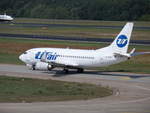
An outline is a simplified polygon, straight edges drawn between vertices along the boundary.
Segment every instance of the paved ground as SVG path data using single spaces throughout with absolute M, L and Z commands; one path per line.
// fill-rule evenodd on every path
M 85 73 L 81 74 L 76 74 L 73 70 L 70 74 L 66 75 L 59 71 L 53 70 L 55 71 L 49 72 L 34 71 L 28 70 L 25 66 L 7 65 L 0 65 L 0 75 L 16 76 L 25 77 L 37 78 L 46 79 L 51 79 L 67 81 L 83 82 L 95 84 L 100 84 L 114 88 L 115 92 L 114 95 L 109 97 L 96 99 L 88 100 L 59 102 L 55 102 L 27 103 L 0 103 L 0 113 L 150 113 L 150 75 L 137 74 L 125 73 L 118 73 L 112 72 L 110 73 L 106 72 L 86 71 Z
M 94 42 L 105 43 L 109 43 L 113 41 L 115 39 L 113 38 L 114 39 L 110 38 L 96 38 L 92 37 L 94 38 L 84 37 L 85 38 L 81 37 L 75 37 L 61 36 L 45 35 L 38 35 L 22 34 L 16 34 L 12 33 L 14 34 L 6 33 L 0 33 L 0 37 L 5 38 L 3 37 L 14 38 L 19 38 L 34 39 L 39 39 L 54 40 L 58 40 L 69 41 L 73 41 L 88 42 Z M 150 45 L 150 40 L 131 40 L 130 43 L 136 45 Z
M 124 26 L 119 26 L 105 25 L 85 25 L 71 24 L 48 24 L 34 23 L 20 23 L 16 22 L 10 23 L 3 23 L 5 22 L 1 23 L 0 24 L 11 25 L 11 27 L 60 27 L 58 28 L 63 27 L 63 28 L 66 27 L 73 28 L 71 27 L 80 28 L 92 28 L 105 29 L 103 28 L 108 29 L 120 29 Z M 134 29 L 146 30 L 150 30 L 150 27 L 146 26 L 147 27 L 141 26 L 135 26 Z

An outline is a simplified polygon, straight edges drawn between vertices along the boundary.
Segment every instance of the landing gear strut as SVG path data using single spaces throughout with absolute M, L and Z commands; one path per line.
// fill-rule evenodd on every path
M 80 68 L 78 68 L 77 71 L 79 73 L 83 73 L 84 69 Z
M 32 65 L 32 70 L 35 70 L 35 65 Z
M 80 68 L 78 68 L 77 71 L 79 73 L 83 73 L 84 69 Z M 65 68 L 63 70 L 64 73 L 68 74 L 69 73 L 69 69 Z
M 65 68 L 64 67 L 64 71 L 63 69 L 64 73 L 68 74 L 69 70 Z

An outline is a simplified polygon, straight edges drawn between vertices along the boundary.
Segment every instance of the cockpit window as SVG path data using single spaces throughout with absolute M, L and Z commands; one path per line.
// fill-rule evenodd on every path
M 27 54 L 27 52 L 22 53 L 25 54 Z

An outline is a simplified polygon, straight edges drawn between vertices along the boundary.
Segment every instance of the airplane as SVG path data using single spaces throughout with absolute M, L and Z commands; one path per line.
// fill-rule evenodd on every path
M 0 21 L 13 21 L 13 18 L 11 16 L 7 15 L 6 16 L 6 12 L 4 15 L 0 15 Z
M 133 27 L 133 23 L 132 22 L 128 22 L 123 28 L 120 33 L 119 33 L 115 39 L 109 46 L 102 48 L 94 50 L 73 49 L 65 48 L 37 48 L 29 49 L 19 56 L 19 59 L 25 63 L 30 69 L 37 70 L 51 70 L 57 67 L 58 67 L 62 68 L 65 73 L 68 73 L 69 69 L 77 69 L 77 72 L 81 73 L 83 72 L 85 68 L 98 67 L 103 67 L 108 66 L 122 62 L 123 62 L 129 59 L 134 56 L 139 55 L 146 54 L 150 54 L 150 52 L 135 52 L 135 48 L 134 47 L 130 53 L 127 53 L 128 48 L 131 35 Z

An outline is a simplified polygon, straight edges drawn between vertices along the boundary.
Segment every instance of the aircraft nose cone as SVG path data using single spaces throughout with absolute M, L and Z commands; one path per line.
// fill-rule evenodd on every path
M 32 63 L 31 59 L 30 59 L 29 55 L 25 54 L 21 54 L 19 57 L 20 60 L 25 63 L 28 64 Z
M 19 58 L 21 61 L 25 62 L 25 60 L 22 54 L 19 56 Z
M 22 55 L 21 56 L 20 54 L 19 59 L 22 60 Z

